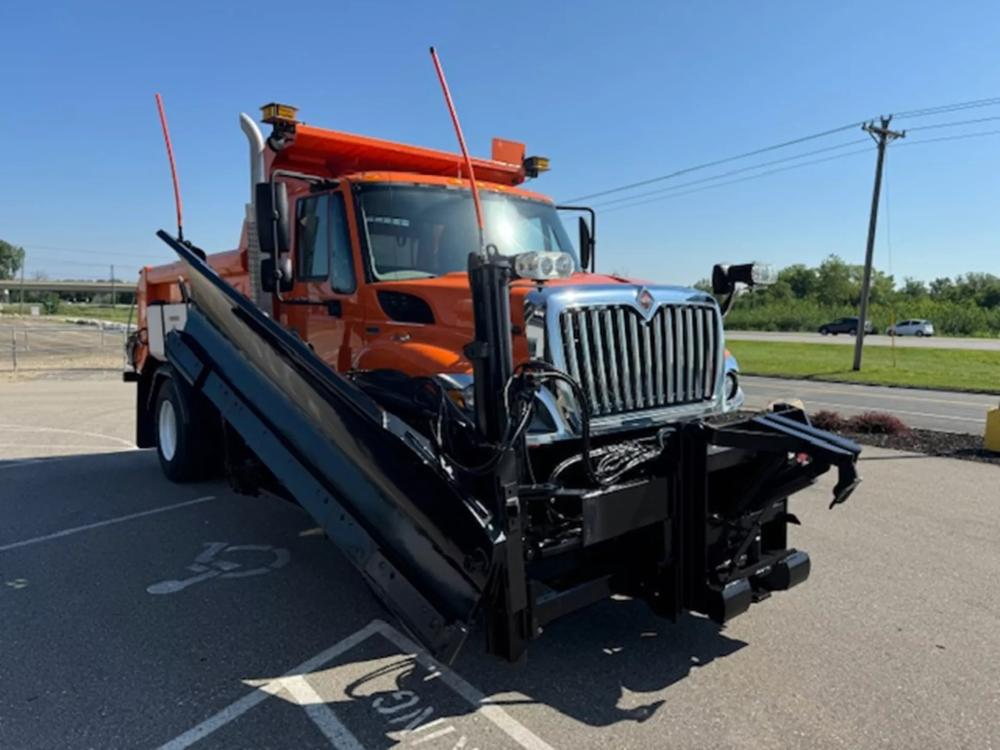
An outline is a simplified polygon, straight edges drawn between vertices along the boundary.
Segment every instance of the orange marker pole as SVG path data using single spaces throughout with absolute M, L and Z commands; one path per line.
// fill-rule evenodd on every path
M 182 211 L 182 203 L 177 172 L 165 112 L 160 94 L 156 92 L 155 97 L 166 146 L 168 158 L 172 179 L 177 217 L 178 233 L 178 239 L 183 241 Z
M 476 180 L 471 160 L 458 117 L 438 56 L 434 47 L 430 47 L 430 52 L 435 68 L 457 136 L 459 144 L 465 163 L 470 182 L 479 233 L 480 249 L 481 254 L 485 252 L 484 225 L 484 219 Z

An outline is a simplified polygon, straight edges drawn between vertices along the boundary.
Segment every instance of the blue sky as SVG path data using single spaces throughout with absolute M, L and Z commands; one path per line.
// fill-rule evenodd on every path
M 28 269 L 59 277 L 101 277 L 112 262 L 119 277 L 133 278 L 138 266 L 170 259 L 152 233 L 173 224 L 172 194 L 152 93 L 164 95 L 178 158 L 188 236 L 210 250 L 234 247 L 248 191 L 246 145 L 237 125 L 237 114 L 274 99 L 297 105 L 308 123 L 450 149 L 455 140 L 427 52 L 429 44 L 438 46 L 473 153 L 487 154 L 492 135 L 527 141 L 529 152 L 550 156 L 554 168 L 532 187 L 563 200 L 879 115 L 1000 95 L 1000 4 L 985 2 L 796 3 L 792 2 L 362 3 L 42 2 L 2 4 L 5 62 L 0 78 L 0 237 L 28 248 Z M 719 261 L 819 262 L 829 253 L 862 262 L 874 163 L 872 149 L 857 155 L 599 215 L 598 267 L 665 282 L 694 282 Z M 976 270 L 1000 273 L 1000 135 L 917 145 L 920 139 L 1000 129 L 999 121 L 915 132 L 888 154 L 889 229 L 880 226 L 877 267 L 894 273 L 926 279 Z M 854 130 L 653 186 L 649 190 L 864 137 Z M 904 128 L 1000 115 L 997 106 L 894 122 Z

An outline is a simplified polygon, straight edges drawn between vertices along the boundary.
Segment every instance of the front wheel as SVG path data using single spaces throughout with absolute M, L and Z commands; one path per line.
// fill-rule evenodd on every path
M 856 329 L 852 329 L 848 331 L 848 334 L 851 336 L 855 336 L 858 334 L 857 333 Z
M 156 446 L 161 469 L 167 478 L 174 482 L 181 483 L 206 478 L 213 463 L 215 447 L 211 438 L 214 433 L 207 403 L 171 376 L 167 376 L 158 391 L 153 416 L 157 436 Z
M 922 331 L 917 330 L 916 335 L 918 337 L 924 337 L 925 335 L 926 334 Z

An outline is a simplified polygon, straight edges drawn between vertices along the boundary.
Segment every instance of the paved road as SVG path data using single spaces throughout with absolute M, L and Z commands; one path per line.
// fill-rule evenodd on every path
M 987 410 L 1000 404 L 1000 397 L 995 396 L 954 392 L 809 381 L 763 377 L 745 376 L 742 380 L 749 408 L 763 408 L 776 399 L 800 398 L 809 411 L 831 410 L 850 415 L 872 410 L 892 412 L 911 427 L 974 434 L 982 434 Z
M 779 341 L 801 343 L 826 343 L 854 345 L 854 338 L 845 334 L 824 336 L 817 333 L 783 332 L 734 331 L 726 330 L 726 337 L 731 340 Z M 1000 337 L 990 338 L 974 338 L 940 337 L 921 338 L 915 337 L 895 337 L 895 346 L 912 347 L 1000 351 Z M 893 342 L 889 336 L 873 334 L 866 338 L 866 346 L 890 346 Z
M 862 467 L 866 482 L 845 507 L 826 510 L 831 480 L 800 495 L 793 508 L 804 524 L 792 530 L 794 543 L 813 554 L 813 575 L 805 585 L 761 603 L 723 630 L 692 616 L 671 625 L 637 602 L 613 599 L 555 623 L 531 647 L 526 663 L 512 666 L 484 656 L 474 636 L 450 669 L 436 666 L 405 640 L 356 574 L 297 507 L 280 501 L 235 496 L 220 482 L 182 486 L 164 482 L 149 451 L 118 450 L 131 433 L 129 387 L 117 382 L 0 382 L 4 434 L 24 437 L 0 447 L 0 610 L 3 678 L 0 682 L 0 748 L 194 747 L 488 748 L 863 748 L 1000 746 L 998 664 L 1000 660 L 1000 589 L 988 583 L 1000 577 L 998 467 L 866 449 Z

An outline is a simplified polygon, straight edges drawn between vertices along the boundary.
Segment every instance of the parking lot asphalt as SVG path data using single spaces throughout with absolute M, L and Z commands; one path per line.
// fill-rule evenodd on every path
M 553 623 L 531 646 L 525 663 L 510 665 L 485 655 L 476 632 L 450 667 L 436 664 L 410 642 L 348 564 L 296 506 L 276 499 L 236 496 L 221 482 L 176 486 L 161 478 L 154 453 L 126 449 L 131 432 L 131 387 L 114 381 L 0 383 L 0 413 L 6 437 L 0 450 L 0 748 L 108 747 L 574 748 L 991 747 L 1000 745 L 1000 683 L 1000 591 L 990 583 L 1000 575 L 1000 471 L 998 467 L 866 449 L 861 466 L 865 482 L 846 506 L 826 510 L 832 476 L 796 497 L 793 508 L 804 526 L 792 529 L 793 543 L 812 554 L 812 575 L 804 585 L 760 603 L 722 630 L 698 616 L 671 623 L 656 618 L 643 603 L 613 599 Z

